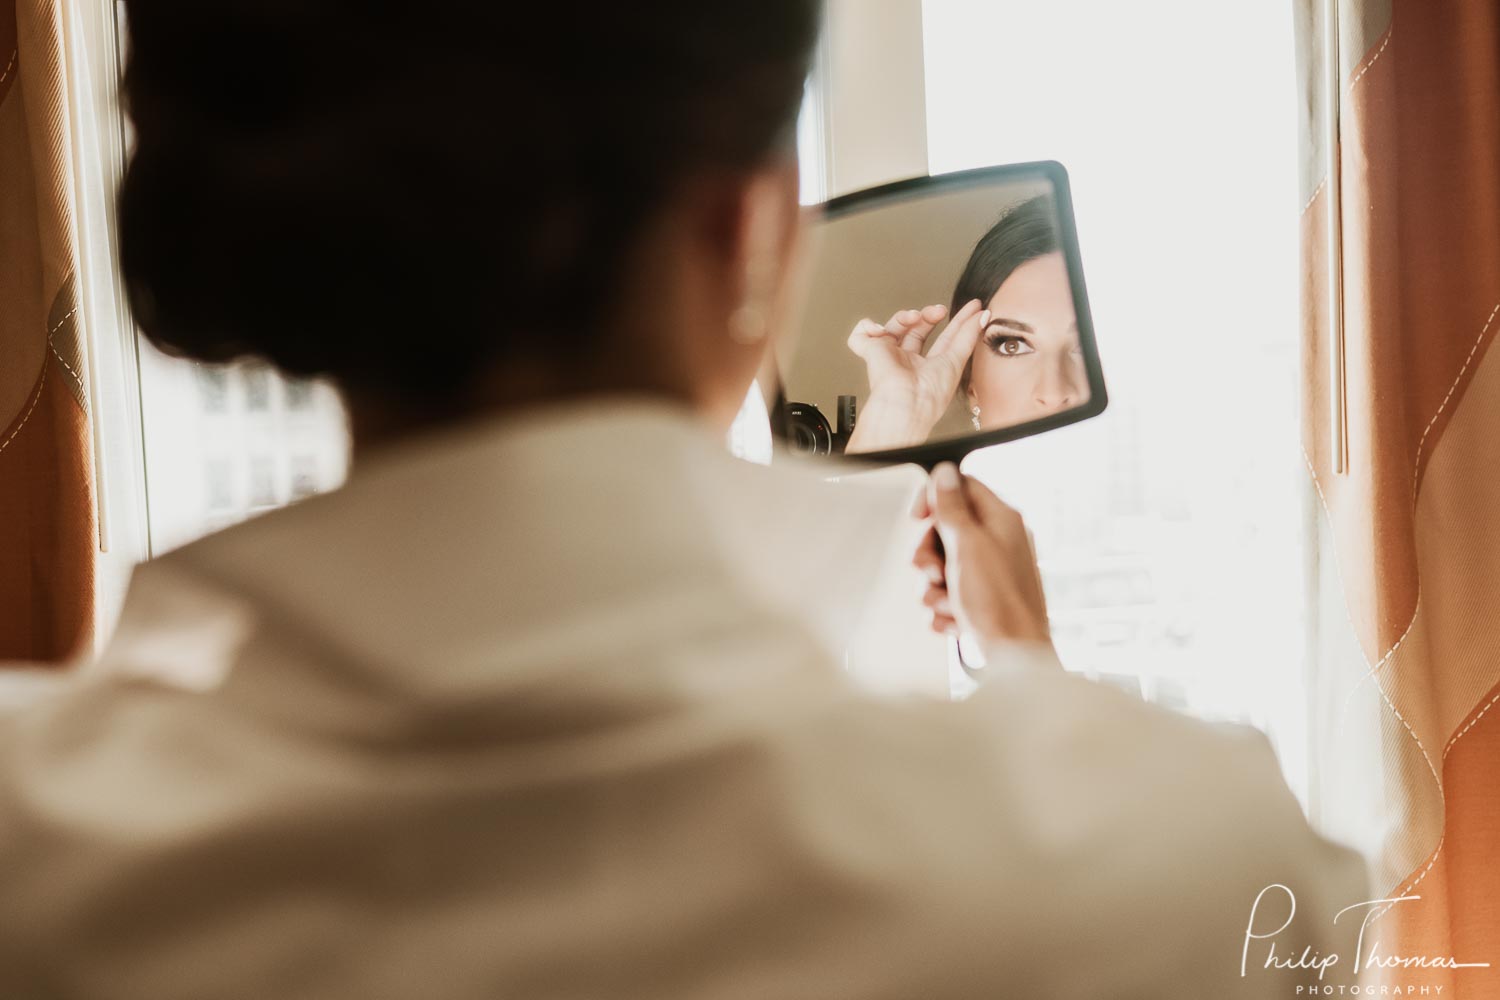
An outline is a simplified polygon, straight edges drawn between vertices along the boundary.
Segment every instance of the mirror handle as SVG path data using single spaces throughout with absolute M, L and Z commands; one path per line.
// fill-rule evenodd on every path
M 953 635 L 952 640 L 953 650 L 960 667 L 969 678 L 977 683 L 983 683 L 986 668 L 975 667 L 969 664 L 964 654 L 960 635 Z

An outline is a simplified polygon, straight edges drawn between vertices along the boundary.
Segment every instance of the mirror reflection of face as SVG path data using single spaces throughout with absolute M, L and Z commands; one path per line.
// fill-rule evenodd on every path
M 1087 375 L 1081 350 L 1071 284 L 1061 251 L 1039 256 L 1017 267 L 1004 281 L 986 306 L 992 315 L 975 348 L 968 383 L 969 406 L 978 408 L 977 420 L 982 431 L 1010 427 L 1071 409 L 1087 401 L 1089 393 Z

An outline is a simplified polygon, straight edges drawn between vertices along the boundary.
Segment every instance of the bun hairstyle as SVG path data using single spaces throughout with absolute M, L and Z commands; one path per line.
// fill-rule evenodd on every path
M 123 89 L 136 140 L 119 196 L 121 259 L 131 305 L 146 337 L 168 353 L 209 362 L 260 355 L 293 375 L 330 377 L 342 385 L 423 404 L 460 394 L 479 371 L 505 361 L 578 358 L 597 341 L 599 312 L 612 298 L 633 241 L 679 181 L 701 169 L 754 167 L 790 144 L 821 16 L 818 0 L 724 3 L 695 0 L 518 4 L 470 0 L 414 5 L 373 0 L 129 0 L 130 55 Z

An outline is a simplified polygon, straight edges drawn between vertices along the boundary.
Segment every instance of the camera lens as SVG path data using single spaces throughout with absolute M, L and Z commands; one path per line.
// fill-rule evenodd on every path
M 813 404 L 792 402 L 785 404 L 785 424 L 788 446 L 793 453 L 799 455 L 830 455 L 833 451 L 833 433 L 830 423 Z

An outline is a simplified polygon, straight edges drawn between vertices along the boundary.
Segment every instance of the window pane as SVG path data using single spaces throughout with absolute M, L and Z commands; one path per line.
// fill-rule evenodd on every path
M 826 136 L 823 115 L 823 98 L 819 72 L 815 69 L 807 84 L 798 121 L 797 138 L 800 180 L 800 201 L 804 204 L 815 204 L 826 200 Z
M 270 410 L 271 386 L 272 378 L 270 370 L 262 365 L 247 365 L 241 369 L 240 375 L 244 389 L 246 410 L 252 412 L 265 412 Z
M 349 447 L 345 416 L 336 392 L 329 385 L 302 380 L 289 383 L 266 364 L 249 362 L 225 366 L 200 365 L 166 357 L 141 342 L 141 393 L 145 434 L 147 495 L 153 554 L 159 554 L 249 516 L 340 485 L 346 473 Z

